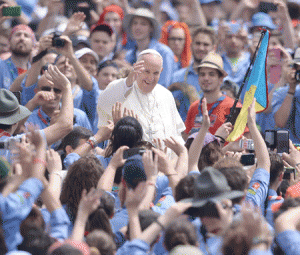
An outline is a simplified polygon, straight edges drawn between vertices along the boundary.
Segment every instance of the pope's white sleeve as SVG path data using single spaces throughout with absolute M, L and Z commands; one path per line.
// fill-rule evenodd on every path
M 123 103 L 131 92 L 133 87 L 127 87 L 126 84 L 126 79 L 118 79 L 118 80 L 111 82 L 108 86 L 100 95 L 98 99 L 97 110 L 99 120 L 98 121 L 98 128 L 102 126 L 106 125 L 108 120 L 112 120 L 112 116 L 111 112 L 112 110 L 112 106 L 117 102 Z

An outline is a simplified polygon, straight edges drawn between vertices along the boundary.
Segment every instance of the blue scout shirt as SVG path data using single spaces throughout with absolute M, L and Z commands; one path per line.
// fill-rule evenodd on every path
M 29 117 L 26 123 L 33 123 L 39 126 L 40 129 L 43 129 L 49 126 L 51 118 L 50 118 L 42 111 L 41 107 L 32 112 L 32 113 Z M 91 130 L 91 125 L 86 115 L 82 110 L 75 108 L 74 109 L 74 114 L 75 122 L 74 126 L 81 126 Z
M 151 40 L 148 46 L 148 49 L 153 49 L 157 51 L 162 55 L 163 59 L 163 69 L 161 73 L 160 78 L 158 83 L 164 86 L 164 87 L 168 87 L 171 83 L 172 77 L 175 71 L 177 70 L 176 65 L 174 58 L 174 54 L 170 48 L 154 39 L 151 39 Z M 137 58 L 137 49 L 136 47 L 133 49 L 129 50 L 126 54 L 126 59 L 130 64 L 134 64 L 136 62 Z
M 300 231 L 288 230 L 278 234 L 276 238 L 277 243 L 281 248 L 284 252 L 284 254 L 289 255 L 299 255 L 300 253 Z
M 90 121 L 90 123 L 94 123 L 95 119 L 97 116 L 97 107 L 98 99 L 100 92 L 100 91 L 97 80 L 92 76 L 91 77 L 91 78 L 93 82 L 93 87 L 91 91 L 83 90 L 83 94 L 80 109 L 82 110 L 86 113 Z
M 18 70 L 17 68 L 12 61 L 11 58 L 9 58 L 5 60 L 0 60 L 0 88 L 4 88 L 9 90 L 9 89 L 13 82 L 18 76 Z
M 193 67 L 193 63 L 191 63 L 188 67 L 184 68 L 181 69 L 175 72 L 172 78 L 172 83 L 179 82 L 185 82 L 195 87 L 198 92 L 201 93 L 200 85 L 199 82 L 198 75 L 195 71 Z
M 300 86 L 298 85 L 296 86 L 295 95 L 293 101 L 291 104 L 291 110 L 289 114 L 289 118 L 284 129 L 290 131 L 289 134 L 289 139 L 294 143 L 300 143 L 300 106 L 299 102 L 300 96 Z M 289 85 L 284 87 L 278 88 L 273 94 L 272 107 L 275 114 L 278 111 L 282 104 L 286 96 L 289 89 Z M 292 118 L 292 114 L 290 114 L 294 112 L 296 118 Z M 295 101 L 295 108 L 293 105 Z M 295 135 L 294 133 L 295 130 Z
M 125 242 L 125 243 L 122 247 L 118 249 L 116 255 L 122 255 L 126 254 L 135 255 L 142 255 L 149 254 L 150 249 L 150 245 L 143 241 L 138 239 L 133 239 L 135 240 Z
M 270 178 L 270 173 L 265 170 L 266 169 L 259 168 L 255 170 L 255 171 L 250 182 L 249 187 L 247 191 L 245 200 L 247 201 L 251 201 L 254 205 L 260 207 L 263 212 L 264 210 L 264 203 L 267 198 L 269 184 Z
M 16 250 L 18 245 L 22 242 L 22 238 L 20 232 L 20 224 L 29 214 L 35 201 L 39 196 L 44 188 L 42 183 L 39 179 L 31 178 L 24 181 L 20 186 L 18 190 L 14 193 L 9 194 L 7 197 L 3 197 L 0 192 L 0 210 L 2 214 L 3 226 L 4 234 L 7 247 L 9 251 Z

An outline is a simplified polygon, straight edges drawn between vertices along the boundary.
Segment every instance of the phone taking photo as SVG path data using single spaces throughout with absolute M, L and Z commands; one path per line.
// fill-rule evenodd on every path
M 295 180 L 296 176 L 296 169 L 291 167 L 285 167 L 283 178 L 283 179 L 288 180 L 292 179 L 291 178 L 291 176 L 293 176 Z
M 276 145 L 277 151 L 277 153 L 280 155 L 285 152 L 285 153 L 289 153 L 289 131 L 285 130 L 277 130 L 276 135 L 276 139 L 277 147 Z

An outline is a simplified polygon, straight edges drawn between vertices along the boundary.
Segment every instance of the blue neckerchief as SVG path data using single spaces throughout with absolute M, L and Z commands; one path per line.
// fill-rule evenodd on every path
M 222 95 L 214 104 L 209 111 L 208 114 L 210 116 L 214 109 L 225 99 L 225 95 Z M 201 109 L 202 103 L 203 97 L 202 97 L 199 104 L 198 109 L 198 113 L 199 111 L 198 116 L 201 120 L 203 116 L 202 113 L 202 107 Z

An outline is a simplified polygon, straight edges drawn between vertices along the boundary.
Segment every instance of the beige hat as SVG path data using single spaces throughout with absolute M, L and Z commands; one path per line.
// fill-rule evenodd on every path
M 224 70 L 222 57 L 218 54 L 214 52 L 209 52 L 201 62 L 200 65 L 195 69 L 199 70 L 199 68 L 203 67 L 207 67 L 211 68 L 216 69 L 222 73 L 224 77 L 228 75 L 226 71 Z
M 126 32 L 127 33 L 131 35 L 131 30 L 130 26 L 133 18 L 136 17 L 142 17 L 148 19 L 152 25 L 154 30 L 152 35 L 151 38 L 158 39 L 160 38 L 161 31 L 160 28 L 158 21 L 155 18 L 154 13 L 149 10 L 150 9 L 142 8 L 137 8 L 134 13 L 126 15 L 123 21 L 123 27 Z
M 188 255 L 201 255 L 203 254 L 200 249 L 194 246 L 190 245 L 177 245 L 170 253 L 170 255 L 183 255 L 181 254 Z

